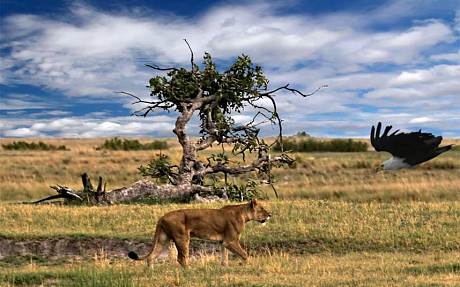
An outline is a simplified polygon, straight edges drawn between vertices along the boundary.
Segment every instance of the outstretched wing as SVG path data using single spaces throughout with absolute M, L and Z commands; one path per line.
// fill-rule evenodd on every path
M 397 130 L 390 134 L 389 133 L 393 126 L 387 126 L 381 135 L 382 124 L 379 122 L 376 129 L 372 125 L 370 137 L 372 146 L 374 147 L 376 151 L 385 151 L 390 153 L 394 156 L 401 158 L 405 158 L 420 154 L 424 154 L 432 151 L 438 147 L 442 140 L 441 136 L 436 137 L 429 133 L 422 133 L 420 129 L 418 132 L 404 133 Z

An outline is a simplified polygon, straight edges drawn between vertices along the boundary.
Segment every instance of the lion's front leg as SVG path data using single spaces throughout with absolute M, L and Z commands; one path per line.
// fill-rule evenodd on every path
M 234 253 L 238 254 L 244 261 L 247 261 L 248 257 L 247 253 L 246 253 L 240 245 L 239 241 L 237 240 L 235 241 L 225 242 L 224 241 L 223 246 L 228 249 Z

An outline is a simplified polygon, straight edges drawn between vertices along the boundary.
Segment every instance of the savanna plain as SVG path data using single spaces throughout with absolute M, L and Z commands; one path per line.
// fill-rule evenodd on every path
M 54 194 L 49 185 L 60 184 L 76 189 L 81 189 L 81 173 L 86 172 L 95 180 L 101 175 L 108 183 L 108 190 L 128 185 L 140 179 L 138 166 L 147 164 L 157 151 L 109 151 L 96 149 L 105 139 L 74 140 L 70 139 L 45 139 L 46 144 L 65 145 L 69 150 L 49 151 L 15 151 L 0 149 L 0 286 L 460 286 L 460 159 L 459 140 L 444 141 L 458 145 L 453 150 L 416 168 L 395 172 L 375 172 L 374 167 L 387 158 L 387 154 L 373 152 L 335 153 L 293 153 L 296 163 L 294 167 L 274 170 L 278 199 L 270 187 L 261 187 L 262 204 L 272 212 L 272 218 L 268 224 L 249 223 L 240 239 L 251 257 L 244 265 L 237 257 L 231 257 L 229 267 L 220 266 L 220 253 L 214 244 L 192 241 L 192 257 L 189 269 L 183 269 L 167 255 L 150 268 L 143 263 L 130 261 L 126 255 L 128 250 L 144 252 L 148 249 L 157 220 L 168 211 L 180 208 L 196 208 L 221 207 L 225 203 L 164 204 L 142 203 L 106 206 L 69 206 L 54 204 L 33 205 L 24 203 Z M 179 161 L 180 147 L 170 139 L 170 148 L 161 152 L 169 155 L 173 161 Z M 232 179 L 237 183 L 246 181 L 248 177 Z M 12 139 L 0 139 L 0 144 L 10 143 Z

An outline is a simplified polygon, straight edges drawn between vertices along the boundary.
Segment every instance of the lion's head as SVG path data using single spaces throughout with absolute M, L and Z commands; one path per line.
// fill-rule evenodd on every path
M 271 215 L 267 210 L 265 210 L 263 206 L 258 202 L 254 199 L 249 202 L 249 208 L 251 215 L 251 217 L 252 219 L 261 223 L 265 223 L 266 222 L 270 219 Z

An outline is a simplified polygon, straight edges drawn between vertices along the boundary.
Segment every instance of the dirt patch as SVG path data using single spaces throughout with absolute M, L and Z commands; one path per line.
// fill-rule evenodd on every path
M 17 257 L 30 258 L 30 261 L 36 261 L 35 259 L 39 258 L 44 261 L 61 261 L 65 259 L 79 260 L 87 258 L 101 257 L 110 258 L 127 258 L 128 251 L 135 251 L 140 254 L 145 254 L 151 246 L 151 242 L 137 240 L 101 238 L 71 238 L 67 237 L 53 238 L 20 239 L 0 237 L 0 261 L 9 261 L 13 258 Z M 201 256 L 206 254 L 219 252 L 220 248 L 219 244 L 215 243 L 199 241 L 191 241 L 190 250 L 191 256 Z
M 145 254 L 151 247 L 151 241 L 145 240 L 102 238 L 87 238 L 83 237 L 77 238 L 72 237 L 34 238 L 12 238 L 0 236 L 0 266 L 11 265 L 23 265 L 33 262 L 37 264 L 57 264 L 92 259 L 127 259 L 127 255 L 129 251 L 134 251 L 139 254 Z M 262 253 L 283 252 L 300 254 L 307 253 L 314 253 L 326 251 L 325 246 L 320 242 L 312 241 L 292 242 L 279 242 L 276 244 L 251 244 L 242 242 L 242 246 L 248 251 L 250 255 L 255 253 L 259 254 Z M 213 255 L 220 255 L 221 243 L 213 242 L 192 239 L 190 245 L 190 256 L 195 258 Z M 167 257 L 168 255 L 166 250 L 161 257 Z

